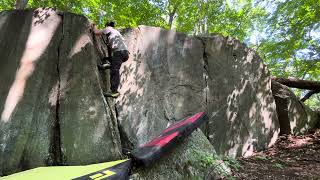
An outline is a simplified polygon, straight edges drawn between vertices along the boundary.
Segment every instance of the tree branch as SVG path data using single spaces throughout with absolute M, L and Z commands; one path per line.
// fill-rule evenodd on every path
M 316 81 L 303 80 L 292 78 L 282 78 L 272 77 L 272 81 L 273 80 L 277 82 L 287 86 L 290 87 L 301 89 L 305 89 L 317 91 L 320 91 L 320 82 Z
M 320 91 L 312 90 L 308 92 L 300 101 L 304 102 L 308 99 L 314 94 L 319 93 Z

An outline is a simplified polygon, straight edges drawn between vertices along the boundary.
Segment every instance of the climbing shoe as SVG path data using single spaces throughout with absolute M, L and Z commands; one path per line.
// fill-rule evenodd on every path
M 100 64 L 98 65 L 98 69 L 101 70 L 110 69 L 111 66 L 110 63 L 103 63 L 105 64 Z
M 103 94 L 105 95 L 103 96 L 108 97 L 116 98 L 121 94 L 118 92 L 108 92 Z

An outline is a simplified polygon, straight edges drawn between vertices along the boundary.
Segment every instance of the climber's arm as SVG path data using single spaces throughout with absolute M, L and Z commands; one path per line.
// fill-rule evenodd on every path
M 101 30 L 97 29 L 96 25 L 94 24 L 92 24 L 92 30 L 95 35 L 102 35 L 103 34 L 103 30 Z

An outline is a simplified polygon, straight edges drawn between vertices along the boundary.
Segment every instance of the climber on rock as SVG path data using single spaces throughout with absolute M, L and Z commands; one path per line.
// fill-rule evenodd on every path
M 120 75 L 119 71 L 122 63 L 128 60 L 129 56 L 129 52 L 122 36 L 118 30 L 114 29 L 115 23 L 111 21 L 111 22 L 106 23 L 105 28 L 99 31 L 95 25 L 96 24 L 92 24 L 92 31 L 97 35 L 104 35 L 103 39 L 105 39 L 109 50 L 110 48 L 112 53 L 108 55 L 112 58 L 109 58 L 110 64 L 106 63 L 98 66 L 100 70 L 101 69 L 105 69 L 110 68 L 110 76 L 111 92 L 108 92 L 104 94 L 106 96 L 115 98 L 119 96 L 118 88 L 120 81 Z

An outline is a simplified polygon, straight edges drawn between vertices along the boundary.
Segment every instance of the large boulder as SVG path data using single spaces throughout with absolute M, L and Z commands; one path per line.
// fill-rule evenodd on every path
M 58 113 L 60 123 L 61 147 L 63 158 L 63 163 L 74 165 L 86 164 L 119 159 L 121 156 L 121 147 L 120 138 L 117 125 L 114 121 L 111 106 L 108 105 L 103 95 L 103 86 L 100 82 L 101 77 L 97 67 L 97 61 L 100 57 L 97 55 L 96 48 L 93 44 L 89 30 L 89 22 L 85 17 L 67 13 L 64 13 L 63 17 L 64 23 L 62 40 L 60 44 L 59 53 L 59 75 L 60 84 L 59 109 Z
M 121 95 L 118 99 L 118 111 L 122 137 L 126 138 L 125 146 L 139 146 L 158 134 L 171 123 L 184 117 L 200 111 L 206 111 L 210 118 L 209 123 L 202 128 L 208 138 L 219 154 L 232 155 L 230 156 L 250 155 L 253 150 L 261 150 L 274 143 L 279 132 L 279 128 L 274 100 L 271 93 L 271 82 L 270 75 L 266 67 L 255 53 L 236 40 L 219 36 L 207 37 L 189 37 L 184 34 L 153 27 L 139 26 L 138 28 L 127 30 L 124 34 L 131 53 L 129 60 L 122 66 L 122 71 L 120 91 Z
M 279 83 L 275 81 L 272 81 L 272 88 L 273 94 L 276 104 L 276 106 L 279 122 L 281 129 L 280 134 L 300 134 L 304 133 L 309 130 L 316 128 L 320 122 L 320 118 L 318 113 L 311 110 L 310 108 L 300 101 L 298 97 L 286 86 Z
M 125 63 L 122 69 L 121 85 L 119 90 L 121 95 L 117 100 L 117 105 L 118 118 L 121 129 L 122 141 L 123 145 L 127 148 L 137 147 L 157 136 L 170 124 L 187 116 L 192 115 L 205 109 L 203 98 L 203 86 L 204 82 L 202 69 L 203 65 L 201 61 L 202 53 L 201 49 L 202 45 L 201 41 L 176 32 L 163 30 L 159 28 L 141 26 L 138 28 L 128 30 L 124 35 L 131 53 L 129 60 Z M 185 142 L 179 146 L 175 150 L 170 156 L 160 161 L 154 166 L 140 172 L 137 179 L 181 179 L 204 176 L 208 167 L 195 167 L 197 165 L 189 162 L 197 161 L 197 157 L 192 157 L 193 151 L 197 151 L 202 154 L 216 155 L 215 150 L 202 132 L 198 132 L 197 135 L 192 136 Z M 185 168 L 197 169 L 191 173 L 186 173 Z
M 217 35 L 212 37 L 205 37 L 201 38 L 204 44 L 203 53 L 205 81 L 205 87 L 206 107 L 210 117 L 212 117 L 210 122 L 204 129 L 207 136 L 215 147 L 218 153 L 233 156 L 249 156 L 255 151 L 260 151 L 274 144 L 279 134 L 279 126 L 276 112 L 276 108 L 271 89 L 271 79 L 269 71 L 255 51 L 247 47 L 238 40 L 228 37 L 222 37 Z
M 44 15 L 40 14 L 36 15 L 31 9 L 26 11 L 5 11 L 0 14 L 0 59 L 1 63 L 0 72 L 0 110 L 1 114 L 0 129 L 0 174 L 6 174 L 20 170 L 43 165 L 54 161 L 54 150 L 53 141 L 55 132 L 53 127 L 56 119 L 56 108 L 52 103 L 57 101 L 50 97 L 50 92 L 57 80 L 58 74 L 56 67 L 57 50 L 59 46 L 59 40 L 61 36 L 61 18 L 53 12 L 49 11 L 47 13 L 49 17 L 45 21 L 41 22 Z
M 87 164 L 117 159 L 121 157 L 120 139 L 116 123 L 113 122 L 113 114 L 102 94 L 101 81 L 96 64 L 99 59 L 90 34 L 88 30 L 88 21 L 85 17 L 67 13 L 59 13 L 52 9 L 47 9 L 5 11 L 0 13 L 0 59 L 1 63 L 0 70 L 0 111 L 1 115 L 0 128 L 0 175 L 7 174 L 39 166 L 58 165 L 62 164 L 69 165 Z

